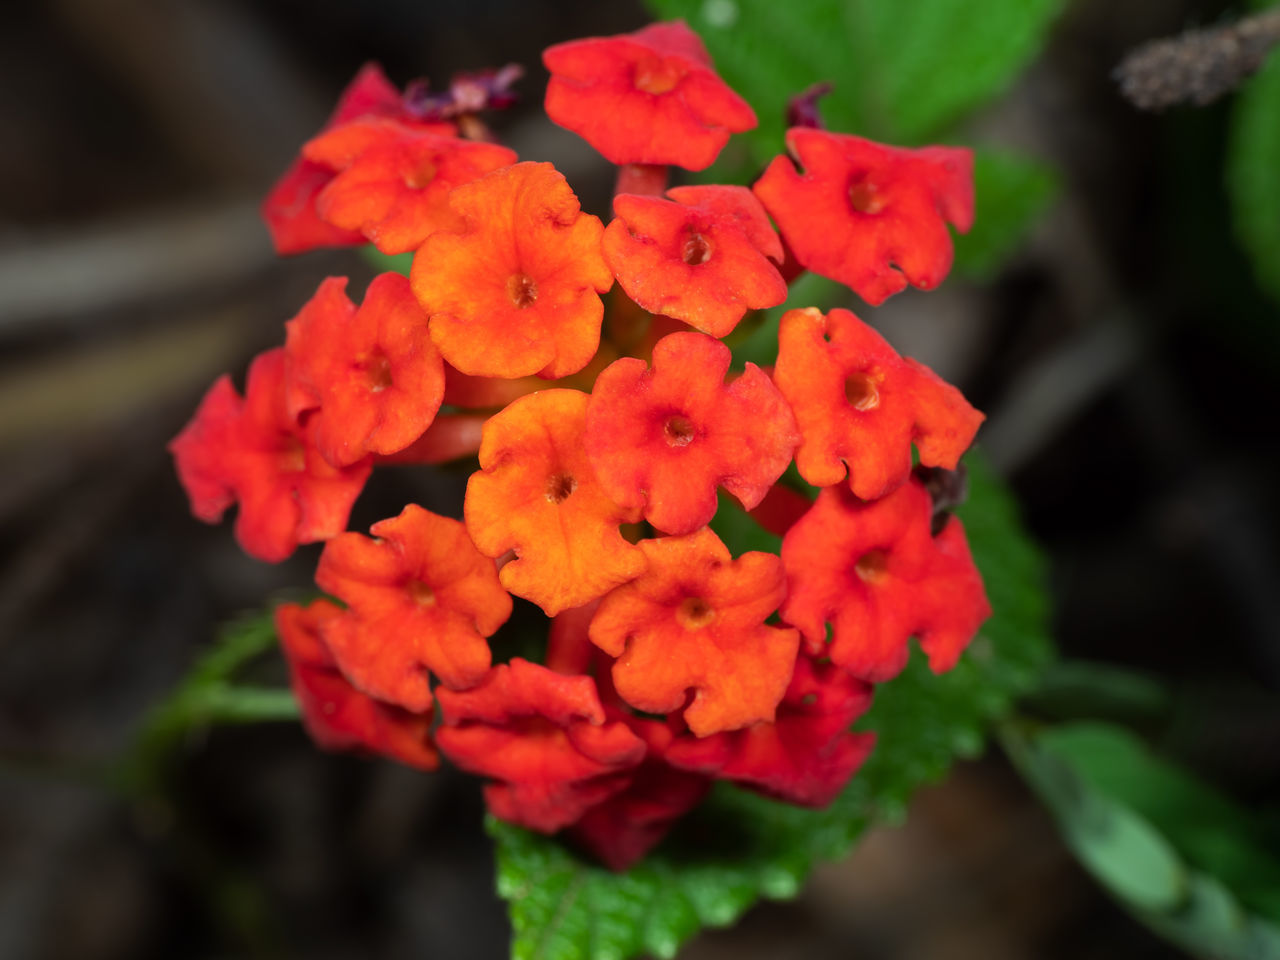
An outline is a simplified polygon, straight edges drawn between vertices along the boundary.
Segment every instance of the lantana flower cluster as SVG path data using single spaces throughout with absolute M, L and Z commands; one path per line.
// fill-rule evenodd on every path
M 788 298 L 789 283 L 806 269 L 844 283 L 872 306 L 908 286 L 935 287 L 951 267 L 950 225 L 965 231 L 973 216 L 971 155 L 960 148 L 899 149 L 805 124 L 787 132 L 786 147 L 753 185 L 668 185 L 672 168 L 706 169 L 732 135 L 756 126 L 754 111 L 718 77 L 699 38 L 679 21 L 621 36 L 564 43 L 546 50 L 546 113 L 619 167 L 610 223 L 585 212 L 562 173 L 493 142 L 478 113 L 510 102 L 515 68 L 457 78 L 446 92 L 394 88 L 375 65 L 362 70 L 263 206 L 280 253 L 370 243 L 386 254 L 413 252 L 411 273 L 378 275 L 356 304 L 345 278 L 328 278 L 286 326 L 284 344 L 254 359 L 242 394 L 222 376 L 170 448 L 196 517 L 214 523 L 235 504 L 235 536 L 248 554 L 280 562 L 300 544 L 324 543 L 314 580 L 329 598 L 279 607 L 275 619 L 308 731 L 323 748 L 367 750 L 428 771 L 445 759 L 483 778 L 491 813 L 533 830 L 565 835 L 618 870 L 641 858 L 720 779 L 807 807 L 829 804 L 873 748 L 873 734 L 850 730 L 881 684 L 902 671 L 915 636 L 936 672 L 951 668 L 990 611 L 960 523 L 934 500 L 920 470 L 954 470 L 984 417 L 927 367 L 898 353 L 849 310 L 791 309 L 780 318 L 776 366 L 736 365 L 724 337 Z M 352 506 L 375 467 L 470 460 L 475 468 L 455 517 L 410 504 L 364 533 L 346 530 Z M 722 489 L 783 542 L 779 553 L 732 554 L 711 527 Z M 547 615 L 544 657 L 495 662 L 490 642 L 511 616 L 516 596 Z

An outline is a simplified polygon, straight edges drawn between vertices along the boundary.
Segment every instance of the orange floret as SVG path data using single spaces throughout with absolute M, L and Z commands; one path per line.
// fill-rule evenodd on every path
M 319 247 L 348 246 L 366 243 L 366 239 L 360 232 L 339 227 L 322 220 L 316 213 L 315 202 L 318 195 L 335 176 L 332 168 L 299 156 L 268 193 L 260 211 L 279 254 L 299 253 Z M 443 135 L 451 134 L 456 128 L 450 123 L 417 123 L 405 108 L 400 92 L 388 81 L 378 65 L 370 63 L 362 68 L 343 93 L 333 114 L 323 129 L 328 130 L 364 117 L 388 117 L 415 124 L 418 128 Z
M 414 292 L 431 318 L 431 336 L 449 364 L 468 375 L 514 378 L 536 373 L 547 378 L 559 378 L 583 369 L 598 349 L 603 307 L 599 294 L 608 290 L 614 280 L 598 249 L 603 228 L 598 218 L 581 212 L 578 200 L 565 180 L 551 164 L 526 162 L 499 169 L 451 193 L 450 206 L 469 224 L 463 233 L 433 233 L 415 255 L 411 275 Z
M 717 507 L 716 487 L 721 485 L 751 510 L 788 466 L 799 436 L 789 406 L 767 376 L 750 362 L 744 373 L 728 385 L 723 382 L 732 358 L 728 347 L 706 335 L 683 331 L 663 338 L 654 348 L 652 370 L 637 358 L 620 358 L 598 376 L 588 409 L 584 445 L 605 494 L 626 507 L 643 507 L 645 518 L 662 531 L 673 534 L 690 533 L 710 521 Z
M 826 656 L 856 677 L 877 683 L 896 676 L 907 663 L 909 637 L 917 636 L 934 672 L 950 670 L 991 611 L 959 519 L 950 517 L 938 537 L 931 536 L 932 502 L 921 481 L 913 478 L 882 499 L 867 503 L 856 500 L 843 486 L 824 489 L 812 509 L 795 524 L 783 540 L 781 555 L 786 568 L 789 592 L 779 614 L 802 631 L 810 654 Z M 832 624 L 829 644 L 825 626 Z
M 871 305 L 878 305 L 910 283 L 925 290 L 937 286 L 948 274 L 954 253 L 946 222 L 965 233 L 973 220 L 972 152 L 961 148 L 931 147 L 913 150 L 886 146 L 858 137 L 805 128 L 793 128 L 787 132 L 787 146 L 792 158 L 777 156 L 753 189 L 777 224 L 787 245 L 804 267 L 849 286 Z
M 848 477 L 850 488 L 861 500 L 877 499 L 904 482 L 912 467 L 911 444 L 915 442 L 923 465 L 954 469 L 985 417 L 967 403 L 960 391 L 911 358 L 901 358 L 879 334 L 847 310 L 833 309 L 826 317 L 813 308 L 788 311 L 782 318 L 779 333 L 779 354 L 773 378 L 794 412 L 802 440 L 796 452 L 796 466 L 806 481 L 817 486 L 830 486 Z
M 498 780 L 484 787 L 489 810 L 498 818 L 550 834 L 577 821 L 584 811 L 628 786 L 631 770 L 643 759 L 646 744 L 621 721 L 608 722 L 593 680 L 585 676 L 565 676 L 516 657 L 508 664 L 496 666 L 480 685 L 464 692 L 438 691 L 444 725 L 436 733 L 441 750 L 462 769 Z
M 326 544 L 316 574 L 317 585 L 347 603 L 347 614 L 325 625 L 323 636 L 344 674 L 363 692 L 414 711 L 424 711 L 431 702 L 427 671 L 434 673 L 447 688 L 465 688 L 479 682 L 490 666 L 490 652 L 486 639 L 511 616 L 512 600 L 499 583 L 494 561 L 477 552 L 461 523 L 409 504 L 399 516 L 372 525 L 373 540 L 356 533 L 345 533 Z
M 623 194 L 613 198 L 617 217 L 606 230 L 601 248 L 606 261 L 627 294 L 645 310 L 684 321 L 696 329 L 718 338 L 729 334 L 748 310 L 772 307 L 786 300 L 787 285 L 771 260 L 782 262 L 782 244 L 770 225 L 766 213 L 747 188 L 734 186 L 689 186 L 667 191 L 668 199 Z
M 752 551 L 735 560 L 713 531 L 706 529 L 687 536 L 639 542 L 650 565 L 642 576 L 605 596 L 589 628 L 591 642 L 618 659 L 611 674 L 619 696 L 636 709 L 657 714 L 684 710 L 684 720 L 698 737 L 741 728 L 759 721 L 771 721 L 791 678 L 800 636 L 795 630 L 763 624 L 785 596 L 785 576 L 778 556 Z M 692 689 L 693 697 L 686 707 L 687 693 Z
M 425 771 L 438 768 L 438 755 L 430 740 L 431 712 L 413 713 L 362 694 L 344 677 L 320 635 L 321 626 L 344 615 L 341 607 L 321 598 L 305 608 L 296 604 L 279 605 L 275 612 L 275 626 L 289 665 L 292 688 L 301 708 L 304 726 L 319 746 L 331 750 L 363 750 L 383 755 Z
M 581 443 L 589 397 L 576 390 L 557 389 L 538 392 L 517 400 L 487 422 L 479 455 L 480 470 L 471 476 L 465 497 L 466 526 L 480 552 L 496 558 L 512 549 L 518 558 L 504 565 L 499 576 L 507 590 L 539 605 L 549 616 L 587 603 L 640 574 L 646 565 L 642 552 L 619 535 L 619 524 L 638 521 L 640 510 L 620 507 L 602 492 Z
M 516 152 L 496 144 L 464 140 L 386 118 L 367 118 L 329 130 L 303 146 L 304 158 L 338 172 L 317 196 L 314 208 L 322 219 L 341 228 L 361 232 L 383 253 L 396 254 L 413 251 L 434 231 L 462 229 L 463 223 L 449 207 L 448 196 L 453 188 L 472 181 L 493 170 L 516 162 Z
M 803 655 L 797 661 L 794 676 L 773 721 L 701 739 L 685 736 L 676 739 L 664 755 L 676 767 L 733 781 L 794 804 L 822 808 L 834 800 L 872 750 L 875 735 L 849 732 L 850 725 L 870 707 L 872 687 L 830 664 L 817 664 Z
M 700 39 L 682 20 L 652 25 L 634 33 L 605 38 L 590 38 L 551 46 L 543 53 L 543 62 L 551 74 L 544 107 L 551 121 L 581 136 L 614 164 L 673 164 L 692 170 L 706 169 L 716 159 L 731 134 L 752 129 L 758 124 L 753 109 L 719 78 Z
M 169 445 L 181 481 L 189 496 L 193 515 L 207 523 L 217 523 L 230 505 L 239 503 L 234 535 L 246 553 L 270 563 L 286 559 L 299 544 L 327 540 L 344 530 L 351 508 L 372 469 L 367 458 L 342 469 L 331 466 L 316 448 L 314 424 L 301 425 L 287 410 L 285 394 L 285 350 L 277 348 L 257 356 L 250 367 L 243 401 L 226 375 L 218 379 L 206 394 L 192 420 Z
M 363 304 L 359 309 L 345 296 L 346 278 L 328 278 L 294 319 L 286 324 L 290 404 L 295 413 L 318 407 L 313 415 L 320 453 L 334 465 L 344 466 L 371 454 L 396 454 L 419 438 L 431 423 L 440 406 L 444 388 L 443 363 L 428 334 L 428 318 L 413 295 L 406 277 L 388 272 L 375 278 L 369 286 Z

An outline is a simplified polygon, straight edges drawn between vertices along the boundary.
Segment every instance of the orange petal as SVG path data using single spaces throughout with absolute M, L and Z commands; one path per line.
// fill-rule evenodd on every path
M 508 591 L 537 603 L 549 616 L 585 604 L 638 575 L 646 566 L 642 553 L 618 534 L 619 524 L 638 521 L 640 511 L 621 508 L 602 492 L 581 444 L 588 397 L 578 391 L 557 389 L 538 392 L 517 400 L 487 422 L 480 451 L 480 471 L 472 475 L 466 492 L 465 513 L 468 530 L 480 551 L 495 558 L 513 549 L 518 558 L 502 567 L 500 579 Z
M 414 251 L 431 232 L 461 228 L 462 224 L 449 207 L 449 193 L 456 187 L 516 161 L 515 151 L 492 143 L 462 140 L 385 118 L 366 118 L 328 131 L 304 145 L 304 156 L 339 172 L 316 197 L 316 211 L 325 221 L 346 229 L 359 231 L 387 255 Z
M 785 594 L 784 571 L 777 556 L 752 552 L 733 560 L 721 541 L 708 528 L 688 536 L 640 541 L 650 566 L 645 574 L 605 596 L 590 626 L 590 640 L 618 660 L 611 674 L 619 696 L 638 710 L 657 713 L 681 711 L 691 688 L 694 696 L 682 716 L 697 737 L 744 727 L 759 721 L 771 721 L 790 680 L 799 643 L 798 631 L 763 625 Z
M 431 318 L 431 335 L 446 360 L 460 371 L 473 376 L 517 378 L 536 373 L 547 378 L 559 378 L 585 368 L 598 348 L 603 308 L 599 294 L 609 290 L 613 279 L 598 250 L 603 227 L 598 218 L 581 213 L 578 201 L 565 180 L 550 164 L 524 162 L 500 169 L 451 193 L 451 208 L 468 222 L 464 233 L 433 233 L 415 255 L 411 275 L 413 290 Z
M 345 295 L 346 278 L 328 278 L 314 297 L 286 327 L 292 402 L 295 410 L 319 406 L 314 416 L 318 447 L 327 460 L 341 467 L 373 454 L 389 455 L 402 450 L 421 436 L 433 420 L 441 404 L 444 387 L 443 363 L 428 334 L 428 319 L 413 296 L 407 279 L 400 274 L 384 273 L 370 283 L 363 305 L 357 310 Z
M 823 487 L 842 481 L 847 471 L 850 488 L 861 500 L 877 499 L 904 482 L 912 467 L 911 444 L 916 442 L 922 464 L 954 469 L 985 417 L 966 402 L 960 391 L 914 360 L 901 358 L 879 334 L 847 310 L 833 309 L 826 317 L 813 308 L 789 311 L 783 316 L 779 331 L 779 355 L 773 378 L 795 414 L 802 439 L 796 453 L 797 468 L 808 483 Z
M 415 711 L 423 711 L 432 700 L 427 678 L 428 669 L 449 687 L 464 688 L 478 682 L 490 667 L 490 650 L 485 640 L 511 615 L 511 597 L 500 587 L 494 562 L 477 551 L 461 523 L 409 504 L 399 517 L 372 525 L 373 540 L 356 533 L 344 533 L 325 546 L 316 574 L 317 585 L 347 603 L 347 614 L 325 626 L 324 638 L 345 675 L 363 692 Z

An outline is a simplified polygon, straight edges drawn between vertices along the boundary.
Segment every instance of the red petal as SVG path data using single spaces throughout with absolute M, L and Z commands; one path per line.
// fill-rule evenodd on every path
M 804 267 L 852 287 L 868 304 L 877 305 L 910 283 L 928 290 L 940 283 L 949 271 L 953 253 L 946 222 L 965 232 L 971 224 L 973 207 L 972 154 L 968 149 L 937 147 L 914 150 L 892 148 L 858 137 L 795 127 L 787 133 L 787 146 L 803 173 L 785 156 L 776 157 L 753 189 L 773 217 L 786 243 Z
M 931 537 L 932 503 L 923 485 L 913 478 L 880 500 L 867 503 L 855 500 L 842 486 L 823 490 L 813 508 L 794 525 L 783 541 L 782 556 L 787 572 L 789 594 L 780 611 L 782 618 L 802 630 L 810 654 L 826 656 L 856 676 L 876 683 L 894 677 L 907 663 L 909 637 L 917 635 L 935 673 L 951 668 L 990 612 L 980 576 L 971 559 L 960 521 L 953 517 L 938 537 Z M 826 623 L 833 625 L 828 643 Z

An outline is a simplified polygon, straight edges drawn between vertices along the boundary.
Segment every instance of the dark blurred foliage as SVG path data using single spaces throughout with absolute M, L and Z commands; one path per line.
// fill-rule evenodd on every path
M 297 0 L 49 0 L 0 12 L 0 527 L 0 957 L 63 958 L 264 956 L 501 957 L 507 937 L 474 781 L 315 752 L 291 724 L 220 730 L 183 745 L 164 801 L 123 804 L 95 776 L 212 637 L 217 624 L 282 592 L 306 590 L 317 549 L 270 568 L 239 554 L 226 527 L 207 528 L 191 520 L 163 449 L 214 377 L 280 339 L 281 326 L 326 273 L 372 274 L 355 254 L 323 254 L 277 262 L 254 213 L 259 199 L 362 61 L 380 59 L 397 82 L 515 61 L 528 66 L 524 104 L 493 123 L 522 156 L 556 161 L 596 213 L 605 214 L 611 175 L 580 142 L 542 119 L 540 49 L 561 39 L 633 29 L 647 19 L 636 4 Z M 1209 108 L 1140 116 L 1117 97 L 1109 71 L 1134 44 L 1235 12 L 1218 2 L 1078 0 L 1058 26 L 1049 49 L 1004 103 L 976 120 L 1052 158 L 1064 177 L 1061 201 L 991 286 L 953 285 L 899 305 L 906 347 L 960 383 L 991 416 L 992 443 L 1053 563 L 1057 638 L 1065 654 L 1126 664 L 1162 678 L 1174 692 L 1174 714 L 1150 722 L 1167 750 L 1244 800 L 1274 813 L 1280 754 L 1280 596 L 1275 477 L 1280 470 L 1274 385 L 1280 372 L 1280 309 L 1262 299 L 1231 236 L 1222 172 L 1229 99 Z M 995 755 L 922 795 L 905 827 L 876 832 L 848 863 L 823 869 L 800 902 L 757 909 L 739 929 L 700 937 L 687 957 L 1155 958 L 1176 955 L 1108 902 L 1073 864 L 1036 803 Z M 462 468 L 435 482 L 412 470 L 378 477 L 352 517 L 357 529 L 415 500 L 449 513 L 442 488 L 465 481 Z M 1073 398 L 1043 405 L 1044 382 Z M 262 681 L 283 682 L 279 664 L 263 664 Z

